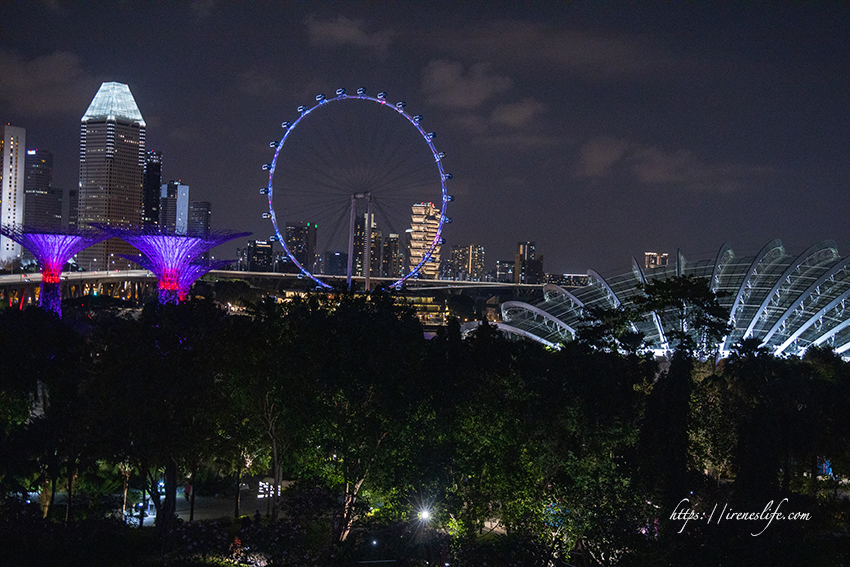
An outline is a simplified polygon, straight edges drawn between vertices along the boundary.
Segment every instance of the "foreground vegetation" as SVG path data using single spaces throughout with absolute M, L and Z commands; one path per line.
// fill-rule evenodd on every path
M 149 307 L 133 313 L 67 308 L 61 321 L 37 309 L 0 313 L 0 496 L 0 555 L 3 565 L 223 565 L 235 561 L 274 565 L 351 565 L 363 560 L 396 559 L 399 566 L 439 562 L 454 565 L 620 565 L 847 564 L 850 509 L 837 479 L 850 469 L 850 366 L 827 349 L 811 349 L 803 359 L 778 359 L 747 341 L 718 366 L 705 348 L 724 327 L 713 298 L 682 278 L 664 286 L 647 286 L 644 308 L 677 317 L 670 360 L 655 361 L 628 322 L 640 312 L 597 313 L 575 341 L 554 352 L 535 343 L 510 341 L 486 323 L 464 341 L 455 322 L 427 341 L 414 315 L 390 294 L 317 296 L 285 303 L 260 302 L 245 315 L 231 315 L 209 301 Z M 296 481 L 259 523 L 240 519 L 184 523 L 174 517 L 178 488 L 189 478 L 197 491 L 233 495 L 248 474 Z M 121 508 L 147 497 L 158 509 L 155 528 L 140 530 L 123 522 Z M 716 510 L 761 513 L 768 509 L 801 514 L 793 519 L 706 518 Z M 57 506 L 54 494 L 67 495 L 67 505 Z M 685 508 L 699 516 L 686 521 Z

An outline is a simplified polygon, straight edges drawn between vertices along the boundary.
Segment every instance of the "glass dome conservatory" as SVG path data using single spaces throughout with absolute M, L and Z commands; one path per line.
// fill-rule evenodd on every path
M 533 303 L 512 301 L 501 304 L 502 320 L 497 326 L 505 332 L 529 338 L 555 348 L 573 339 L 577 328 L 589 308 L 605 308 L 628 307 L 641 292 L 638 284 L 680 276 L 692 276 L 708 280 L 711 290 L 720 294 L 720 303 L 728 312 L 731 331 L 718 347 L 721 353 L 727 352 L 742 339 L 755 338 L 777 355 L 801 355 L 811 345 L 827 345 L 844 357 L 850 356 L 850 283 L 850 257 L 841 257 L 833 240 L 820 242 L 798 255 L 789 253 L 778 239 L 767 243 L 756 255 L 738 255 L 727 245 L 722 246 L 714 258 L 690 261 L 680 251 L 671 265 L 644 270 L 634 258 L 630 272 L 607 278 L 592 270 L 588 271 L 589 286 L 568 289 L 549 284 L 543 286 L 543 298 Z M 652 313 L 635 325 L 660 352 L 668 349 L 668 331 L 658 314 Z

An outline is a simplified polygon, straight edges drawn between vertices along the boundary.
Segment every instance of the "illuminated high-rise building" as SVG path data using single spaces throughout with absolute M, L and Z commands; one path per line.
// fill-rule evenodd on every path
M 517 245 L 517 252 L 515 256 L 514 271 L 514 282 L 524 284 L 536 284 L 543 283 L 545 278 L 542 263 L 542 256 L 537 257 L 536 252 L 536 247 L 534 242 L 519 242 Z
M 0 125 L 0 164 L 2 168 L 0 172 L 0 224 L 10 226 L 22 224 L 23 220 L 25 200 L 25 165 L 26 129 L 7 125 Z M 14 240 L 4 235 L 0 235 L 0 265 L 15 261 L 22 253 L 21 245 Z
M 211 231 L 211 203 L 208 201 L 189 201 L 188 234 L 192 236 L 200 236 L 205 237 L 209 235 Z
M 514 278 L 515 260 L 496 260 L 496 272 L 495 277 L 497 282 L 513 282 Z
M 61 190 L 53 187 L 53 154 L 44 150 L 33 149 L 26 152 L 25 190 L 25 203 L 23 224 L 48 229 L 59 229 L 62 225 L 62 214 L 63 196 Z
M 414 270 L 431 249 L 431 261 L 425 262 L 419 269 L 419 276 L 424 279 L 436 279 L 439 272 L 440 253 L 441 243 L 434 244 L 440 222 L 441 210 L 432 203 L 428 202 L 414 204 L 412 208 L 409 252 L 409 270 Z
M 148 151 L 145 159 L 143 185 L 143 225 L 146 227 L 154 227 L 159 225 L 159 211 L 161 195 L 162 175 L 162 153 L 158 151 Z
M 161 186 L 159 213 L 159 226 L 169 233 L 180 235 L 186 235 L 188 230 L 189 204 L 189 186 L 184 184 L 180 180 L 170 182 Z
M 484 249 L 482 245 L 473 244 L 461 246 L 456 245 L 452 246 L 451 257 L 450 261 L 446 263 L 445 278 L 460 281 L 482 281 L 484 276 Z
M 667 266 L 669 257 L 667 253 L 645 252 L 645 269 L 651 269 L 658 268 Z
M 383 241 L 382 262 L 382 276 L 389 278 L 398 279 L 403 275 L 404 263 L 404 255 L 401 248 L 399 235 L 390 233 Z
M 146 156 L 145 147 L 145 122 L 127 84 L 108 82 L 102 84 L 81 120 L 80 149 L 80 181 L 78 199 L 78 223 L 81 229 L 98 224 L 127 229 L 141 227 L 143 214 L 142 189 Z M 111 254 L 137 255 L 138 251 L 121 239 L 114 238 L 81 251 L 78 255 L 78 261 L 84 267 L 94 269 L 105 265 Z
M 285 231 L 285 235 L 287 247 L 298 262 L 303 268 L 312 273 L 315 269 L 316 255 L 316 246 L 317 228 L 314 222 L 291 222 L 286 224 Z M 296 267 L 290 262 L 292 271 L 298 271 Z

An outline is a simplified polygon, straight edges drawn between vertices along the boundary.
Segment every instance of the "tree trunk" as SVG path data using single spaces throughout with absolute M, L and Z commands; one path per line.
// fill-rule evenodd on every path
M 69 468 L 68 481 L 67 504 L 66 508 L 65 523 L 67 523 L 71 517 L 71 510 L 73 498 L 73 493 L 74 483 L 76 475 L 75 473 L 75 469 L 73 466 Z
M 235 474 L 236 488 L 235 503 L 234 514 L 234 518 L 238 518 L 240 514 L 241 502 L 241 480 L 242 474 L 241 457 L 240 459 L 240 463 L 237 467 Z
M 126 516 L 126 508 L 128 491 L 130 475 L 130 469 L 128 465 L 123 463 L 119 465 L 122 473 L 123 481 L 123 493 L 122 512 L 122 516 Z
M 49 492 L 51 481 L 46 478 L 41 482 L 39 494 L 39 505 L 41 509 L 42 513 L 42 518 L 47 518 L 50 508 L 50 501 L 51 495 Z
M 278 452 L 276 438 L 270 432 L 272 453 L 272 467 L 273 481 L 272 492 L 270 496 L 271 500 L 271 521 L 274 522 L 277 518 L 277 499 L 280 482 L 280 468 L 278 458 Z
M 176 505 L 177 475 L 177 464 L 173 458 L 169 458 L 164 471 L 165 494 L 165 498 L 161 508 L 158 512 L 157 516 L 156 525 L 161 533 L 165 533 L 173 526 L 175 517 Z
M 52 512 L 54 508 L 56 491 L 56 479 L 55 477 L 51 479 L 51 488 L 50 499 L 49 503 L 48 514 Z

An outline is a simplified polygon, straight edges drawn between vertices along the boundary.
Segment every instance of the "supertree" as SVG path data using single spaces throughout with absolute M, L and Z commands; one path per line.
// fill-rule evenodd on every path
M 201 261 L 201 256 L 206 252 L 225 242 L 237 238 L 248 236 L 251 232 L 212 231 L 209 235 L 199 236 L 174 234 L 162 229 L 149 227 L 138 229 L 127 229 L 100 225 L 110 236 L 119 237 L 136 248 L 143 254 L 143 258 L 124 256 L 125 258 L 138 263 L 153 273 L 159 279 L 159 303 L 175 303 L 181 300 L 181 289 L 184 297 L 192 282 L 203 274 L 191 266 Z M 194 272 L 195 278 L 187 280 Z
M 15 224 L 2 224 L 0 228 L 0 233 L 13 240 L 30 251 L 37 260 L 42 278 L 39 299 L 41 307 L 52 311 L 61 317 L 61 272 L 68 260 L 83 249 L 109 238 L 108 234 L 96 229 L 80 229 L 68 231 Z
M 177 292 L 177 300 L 182 302 L 188 297 L 188 293 L 195 281 L 210 271 L 223 268 L 234 261 L 232 260 L 217 260 L 211 261 L 201 260 L 188 264 L 179 274 Z M 137 257 L 121 255 L 121 257 L 139 264 L 144 268 L 152 272 L 156 273 L 156 265 L 146 256 Z

